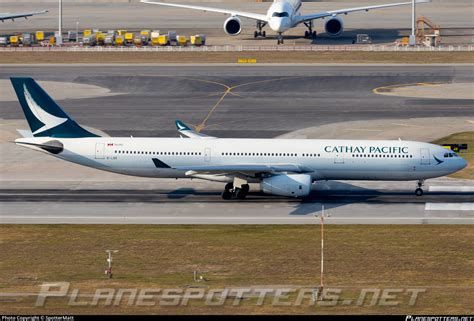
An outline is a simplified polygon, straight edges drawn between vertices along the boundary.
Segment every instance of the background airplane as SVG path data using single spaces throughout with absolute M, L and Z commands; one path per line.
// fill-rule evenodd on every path
M 47 9 L 42 11 L 31 12 L 15 13 L 0 13 L 0 19 L 3 23 L 5 19 L 6 20 L 10 20 L 14 21 L 14 19 L 19 18 L 24 18 L 26 19 L 31 16 L 36 15 L 48 13 Z
M 262 191 L 269 194 L 291 197 L 304 197 L 310 194 L 313 182 L 324 180 L 418 180 L 416 195 L 420 196 L 424 193 L 421 188 L 425 179 L 447 175 L 462 169 L 468 164 L 464 159 L 440 146 L 421 142 L 394 140 L 304 140 L 280 139 L 222 139 L 197 133 L 181 122 L 176 123 L 180 135 L 189 138 L 146 138 L 124 137 L 101 137 L 83 128 L 61 109 L 45 91 L 32 78 L 10 78 L 31 131 L 18 130 L 23 137 L 15 140 L 17 145 L 48 153 L 64 160 L 102 170 L 128 175 L 161 178 L 195 178 L 225 183 L 223 199 L 245 199 L 249 190 L 249 183 L 259 183 Z
M 268 24 L 272 30 L 278 34 L 278 44 L 283 44 L 283 33 L 303 23 L 309 29 L 305 33 L 305 38 L 311 38 L 316 37 L 316 33 L 314 29 L 313 20 L 329 18 L 325 24 L 325 30 L 331 36 L 338 36 L 342 34 L 344 28 L 343 21 L 339 15 L 362 11 L 366 11 L 385 8 L 408 5 L 412 5 L 412 2 L 406 2 L 367 6 L 327 11 L 304 15 L 300 13 L 302 4 L 301 0 L 275 0 L 270 7 L 265 15 L 240 11 L 201 6 L 177 4 L 151 1 L 147 0 L 141 0 L 142 3 L 190 9 L 220 13 L 231 15 L 224 23 L 224 31 L 229 35 L 235 36 L 241 33 L 242 29 L 242 24 L 239 17 L 249 18 L 257 21 L 257 30 L 254 34 L 255 38 L 260 37 L 266 37 L 266 32 L 262 29 Z M 416 3 L 423 3 L 428 2 L 431 0 L 417 0 Z

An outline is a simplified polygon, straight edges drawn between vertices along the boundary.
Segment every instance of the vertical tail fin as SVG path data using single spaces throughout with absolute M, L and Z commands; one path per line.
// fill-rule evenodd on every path
M 86 130 L 79 125 L 61 109 L 61 107 L 31 78 L 27 78 L 13 77 L 11 81 L 31 130 L 34 137 L 78 138 L 85 137 L 96 137 L 98 136 Z

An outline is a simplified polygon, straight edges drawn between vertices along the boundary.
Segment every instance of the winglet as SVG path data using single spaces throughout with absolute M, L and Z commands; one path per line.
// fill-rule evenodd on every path
M 217 137 L 210 136 L 200 133 L 197 132 L 193 130 L 187 125 L 183 122 L 179 120 L 175 120 L 175 124 L 180 134 L 186 136 L 186 137 L 196 139 L 196 138 L 201 139 L 206 139 L 215 138 Z
M 176 128 L 177 126 L 178 131 L 191 131 L 191 129 L 183 122 L 179 120 L 176 120 L 175 122 Z

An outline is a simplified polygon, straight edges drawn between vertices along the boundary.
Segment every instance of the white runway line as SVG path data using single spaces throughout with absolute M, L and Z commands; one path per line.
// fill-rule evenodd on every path
M 149 216 L 41 216 L 19 215 L 2 215 L 0 218 L 8 220 L 21 219 L 37 220 L 35 221 L 56 219 L 63 220 L 141 220 L 158 221 L 163 220 L 180 221 L 184 220 L 207 221 L 221 220 L 226 221 L 236 220 L 249 221 L 271 221 L 275 220 L 294 221 L 310 221 L 320 224 L 314 218 L 313 216 L 295 217 L 276 216 L 274 217 L 254 217 L 234 216 L 230 217 L 216 216 L 201 217 L 189 216 L 155 216 L 157 217 Z M 467 218 L 461 217 L 381 217 L 346 217 L 336 217 L 332 216 L 329 220 L 411 220 L 422 220 L 426 219 L 433 220 L 442 220 L 446 219 L 453 220 L 464 220 Z M 471 208 L 474 208 L 474 203 L 463 203 L 466 204 L 470 204 Z M 454 204 L 464 204 L 462 203 L 451 203 Z
M 437 211 L 473 211 L 474 214 L 474 203 L 426 203 L 425 206 L 425 210 Z
M 430 186 L 429 189 L 429 191 L 438 192 L 474 192 L 474 186 Z

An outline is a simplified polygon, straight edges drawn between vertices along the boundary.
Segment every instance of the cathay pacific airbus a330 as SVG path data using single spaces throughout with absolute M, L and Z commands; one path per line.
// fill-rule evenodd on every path
M 262 29 L 268 24 L 271 29 L 278 34 L 278 44 L 283 44 L 283 33 L 303 23 L 308 29 L 305 33 L 305 38 L 313 38 L 317 35 L 315 34 L 313 20 L 328 18 L 325 24 L 325 29 L 328 35 L 335 37 L 341 35 L 344 29 L 343 21 L 340 16 L 355 12 L 367 12 L 371 10 L 394 7 L 398 6 L 411 5 L 413 1 L 350 8 L 326 11 L 303 15 L 300 12 L 302 4 L 302 0 L 274 0 L 266 14 L 261 14 L 225 9 L 202 6 L 168 3 L 145 0 L 141 0 L 142 3 L 150 4 L 211 12 L 222 13 L 230 16 L 224 23 L 224 30 L 227 34 L 232 36 L 239 35 L 242 30 L 242 24 L 240 17 L 251 19 L 257 21 L 257 30 L 254 34 L 254 38 L 261 37 L 266 37 L 266 32 Z M 431 0 L 416 0 L 416 3 L 423 3 L 428 2 Z
M 222 195 L 224 199 L 245 199 L 249 190 L 249 183 L 259 183 L 263 193 L 292 197 L 304 197 L 310 194 L 313 183 L 324 180 L 370 180 L 417 181 L 416 195 L 423 195 L 423 180 L 451 174 L 464 168 L 467 164 L 464 159 L 440 146 L 421 142 L 394 140 L 303 140 L 281 139 L 225 139 L 208 136 L 194 131 L 180 121 L 176 122 L 181 138 L 102 137 L 82 127 L 63 111 L 43 89 L 32 78 L 10 78 L 31 130 L 18 130 L 23 137 L 15 140 L 17 145 L 44 152 L 67 161 L 102 170 L 128 175 L 157 178 L 197 178 L 226 184 Z

